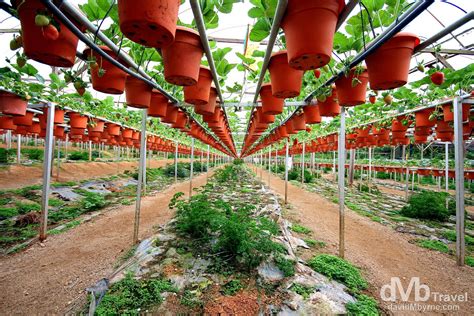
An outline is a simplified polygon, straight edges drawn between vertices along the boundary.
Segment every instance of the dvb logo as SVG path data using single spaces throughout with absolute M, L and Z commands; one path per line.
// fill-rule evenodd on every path
M 431 294 L 430 289 L 427 285 L 421 283 L 419 277 L 412 277 L 405 291 L 404 288 L 399 277 L 392 277 L 390 284 L 386 284 L 381 288 L 380 293 L 382 300 L 387 301 L 395 301 L 399 298 L 403 301 L 408 301 L 413 290 L 414 292 L 414 300 L 417 302 L 424 302 L 429 299 Z

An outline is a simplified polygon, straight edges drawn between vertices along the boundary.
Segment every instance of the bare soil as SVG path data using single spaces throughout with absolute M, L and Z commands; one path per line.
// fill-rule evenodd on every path
M 346 208 L 345 225 L 345 257 L 350 261 L 361 268 L 365 276 L 371 285 L 369 292 L 378 299 L 383 309 L 387 309 L 389 303 L 381 301 L 380 290 L 384 284 L 390 284 L 391 277 L 399 277 L 406 291 L 409 282 L 412 277 L 419 277 L 421 283 L 428 285 L 431 291 L 450 295 L 468 293 L 468 302 L 454 303 L 460 306 L 459 315 L 474 315 L 474 305 L 471 301 L 474 297 L 474 269 L 468 266 L 458 267 L 455 261 L 443 254 L 419 247 L 409 242 L 409 237 L 395 231 L 391 228 L 372 221 Z M 312 237 L 327 243 L 326 252 L 337 254 L 339 227 L 338 205 L 315 193 L 309 192 L 288 182 L 288 198 L 289 208 L 287 217 L 292 220 L 313 230 Z M 270 188 L 283 197 L 285 181 L 271 174 L 270 179 Z M 263 181 L 268 184 L 268 173 L 263 171 Z M 414 291 L 409 299 L 414 300 Z M 427 304 L 437 304 L 430 300 Z M 397 314 L 408 314 L 405 312 Z
M 77 181 L 94 178 L 109 176 L 123 172 L 127 170 L 132 170 L 138 167 L 138 161 L 121 161 L 119 162 L 70 162 L 60 164 L 60 169 L 59 178 L 57 178 L 57 172 L 56 165 L 54 165 L 52 181 L 60 182 Z M 42 165 L 34 165 L 30 166 L 20 165 L 11 165 L 6 168 L 0 170 L 0 189 L 14 189 L 42 183 L 42 177 L 43 169 Z M 150 168 L 159 168 L 175 161 L 169 159 L 167 160 L 152 160 L 148 163 Z
M 106 277 L 112 273 L 114 262 L 126 252 L 132 245 L 135 205 L 122 206 L 104 213 L 93 220 L 62 234 L 51 236 L 42 244 L 36 244 L 25 251 L 17 254 L 0 258 L 0 315 L 18 314 L 22 315 L 53 314 L 63 313 L 78 297 L 84 296 L 84 290 L 102 278 Z M 174 185 L 155 195 L 145 197 L 142 201 L 141 211 L 140 238 L 144 239 L 153 232 L 153 226 L 166 223 L 173 217 L 174 212 L 168 208 L 169 201 L 175 193 L 181 191 L 187 194 L 189 189 L 189 180 Z M 193 187 L 203 186 L 206 181 L 206 172 L 193 179 Z M 84 164 L 85 168 L 90 170 L 91 164 Z M 103 164 L 98 164 L 97 169 L 105 168 Z

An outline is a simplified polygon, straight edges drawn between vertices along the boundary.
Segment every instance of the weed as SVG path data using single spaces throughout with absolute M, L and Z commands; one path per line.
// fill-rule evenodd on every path
M 23 202 L 18 201 L 17 203 L 16 201 L 16 207 L 19 214 L 25 214 L 34 211 L 40 211 L 41 209 L 41 207 L 39 203 L 33 202 L 29 203 Z
M 314 270 L 330 278 L 340 282 L 347 286 L 349 290 L 356 293 L 361 290 L 366 289 L 368 285 L 366 280 L 362 277 L 360 272 L 358 268 L 357 268 L 347 261 L 338 257 L 331 255 L 325 254 L 321 254 L 314 257 L 308 261 L 308 265 Z
M 311 294 L 314 293 L 315 289 L 314 287 L 308 286 L 298 283 L 293 283 L 290 288 L 290 290 L 291 290 L 298 294 L 302 296 L 305 300 L 308 299 Z
M 11 203 L 13 199 L 9 197 L 5 197 L 7 198 L 0 198 L 0 206 L 1 206 Z
M 416 241 L 417 244 L 422 247 L 425 248 L 438 251 L 444 253 L 449 253 L 450 251 L 449 247 L 444 243 L 440 241 L 436 240 L 421 239 Z
M 203 301 L 196 296 L 196 291 L 192 291 L 188 289 L 186 289 L 183 293 L 180 300 L 180 304 L 187 307 L 191 308 L 202 307 L 203 305 Z
M 315 240 L 310 238 L 306 238 L 302 240 L 310 247 L 316 247 L 321 248 L 326 247 L 326 243 L 323 241 Z
M 465 263 L 469 266 L 474 267 L 474 257 L 466 256 L 465 259 Z
M 240 280 L 231 280 L 222 286 L 222 294 L 226 295 L 227 296 L 233 296 L 243 288 L 243 286 Z
M 346 307 L 348 315 L 352 315 L 357 316 L 361 315 L 366 316 L 375 316 L 379 314 L 377 307 L 377 303 L 375 299 L 364 294 L 356 295 L 357 301 L 353 303 L 346 304 Z
M 66 223 L 62 229 L 53 229 L 47 232 L 51 235 L 56 235 L 62 233 L 63 233 L 81 224 L 83 222 L 79 220 L 74 220 L 76 221 L 73 221 Z
M 63 204 L 64 206 L 64 201 L 63 201 L 59 199 L 54 198 L 50 198 L 48 201 L 49 206 L 58 207 L 62 206 Z
M 282 255 L 277 253 L 274 257 L 274 261 L 279 270 L 283 272 L 284 277 L 290 277 L 295 275 L 295 267 L 294 267 L 296 262 L 292 260 L 288 259 L 287 259 Z
M 430 219 L 440 221 L 445 221 L 449 218 L 450 212 L 446 207 L 446 201 L 447 195 L 441 192 L 434 192 L 425 191 L 412 195 L 409 199 L 408 204 L 401 209 L 400 214 L 404 216 L 415 218 L 426 219 Z
M 4 219 L 18 215 L 18 211 L 16 208 L 12 207 L 0 207 L 0 219 Z
M 456 231 L 454 230 L 445 230 L 442 234 L 443 237 L 450 241 L 455 242 L 456 240 Z M 474 245 L 474 238 L 468 235 L 465 235 L 465 241 L 466 245 Z
M 161 296 L 162 292 L 177 292 L 177 289 L 168 281 L 159 279 L 143 280 L 135 280 L 129 273 L 124 279 L 112 285 L 110 289 L 103 299 L 96 311 L 96 315 L 116 315 L 121 314 L 134 315 L 138 315 L 144 311 L 142 310 L 155 305 L 159 305 L 163 300 Z
M 292 231 L 297 233 L 306 234 L 306 235 L 311 233 L 312 231 L 312 230 L 308 228 L 298 224 L 293 224 L 291 227 L 291 229 Z

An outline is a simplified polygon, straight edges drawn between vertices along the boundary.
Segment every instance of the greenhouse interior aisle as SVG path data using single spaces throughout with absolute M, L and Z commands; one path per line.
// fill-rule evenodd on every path
M 412 277 L 417 276 L 434 291 L 441 293 L 467 292 L 469 297 L 474 297 L 474 275 L 470 267 L 458 267 L 454 261 L 446 256 L 411 244 L 404 235 L 351 211 L 346 208 L 345 228 L 346 244 L 346 256 L 349 261 L 360 267 L 371 285 L 372 294 L 380 299 L 380 288 L 385 284 L 390 284 L 390 277 L 397 276 L 407 281 Z M 326 242 L 333 253 L 337 253 L 339 223 L 338 218 L 338 205 L 313 192 L 309 192 L 288 182 L 288 202 L 290 206 L 288 217 L 295 222 L 301 223 L 313 231 L 314 238 Z M 270 178 L 270 188 L 280 195 L 284 197 L 285 187 L 285 181 L 272 174 Z M 466 303 L 461 308 L 469 314 L 474 314 L 474 305 Z M 259 168 L 257 174 L 260 178 L 261 172 L 264 183 L 268 184 L 268 172 Z
M 26 315 L 64 312 L 76 298 L 83 297 L 84 289 L 93 284 L 98 280 L 107 276 L 114 271 L 113 265 L 119 257 L 123 256 L 131 246 L 135 205 L 121 207 L 104 213 L 96 219 L 81 225 L 65 233 L 54 236 L 50 236 L 44 244 L 36 244 L 27 250 L 11 256 L 0 258 L 0 282 L 2 286 L 2 293 L 0 297 L 0 310 L 5 314 L 21 314 Z M 181 191 L 187 192 L 189 185 L 189 181 L 183 181 L 166 189 L 158 194 L 142 198 L 141 215 L 140 240 L 151 234 L 154 226 L 167 223 L 175 213 L 168 208 L 168 204 L 175 193 Z M 193 179 L 194 188 L 206 184 L 206 173 L 202 173 Z M 211 177 L 214 171 L 209 171 Z
M 139 161 L 121 161 L 119 162 L 85 162 L 61 164 L 60 169 L 60 174 L 59 179 L 56 178 L 57 170 L 55 165 L 53 168 L 53 180 L 57 182 L 77 181 L 108 176 L 114 175 L 128 170 L 132 170 L 138 167 Z M 0 190 L 9 189 L 20 188 L 24 186 L 38 184 L 42 184 L 42 173 L 43 171 L 41 166 L 33 166 L 13 165 L 6 169 L 0 169 Z M 152 160 L 148 163 L 150 168 L 157 168 L 162 167 L 173 162 L 172 158 L 167 160 Z M 185 161 L 183 158 L 178 161 Z

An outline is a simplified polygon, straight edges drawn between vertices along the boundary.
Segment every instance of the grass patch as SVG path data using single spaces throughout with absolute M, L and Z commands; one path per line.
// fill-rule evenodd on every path
M 0 207 L 0 219 L 4 219 L 15 216 L 19 214 L 17 209 L 14 207 Z
M 35 202 L 22 202 L 18 201 L 17 203 L 16 201 L 16 207 L 19 214 L 24 214 L 35 211 L 40 211 L 41 209 L 41 205 Z
M 142 280 L 135 280 L 129 273 L 124 279 L 112 285 L 99 306 L 96 311 L 96 315 L 139 315 L 144 309 L 161 304 L 163 300 L 161 294 L 165 292 L 177 292 L 177 290 L 171 283 L 171 282 L 160 279 Z
M 440 221 L 444 222 L 449 219 L 450 211 L 446 206 L 446 200 L 449 196 L 444 192 L 438 192 L 424 191 L 410 196 L 408 203 L 401 209 L 400 214 L 407 217 Z
M 310 247 L 314 247 L 321 248 L 326 247 L 327 244 L 323 241 L 315 240 L 310 238 L 306 238 L 302 240 Z
M 293 283 L 290 288 L 290 290 L 291 290 L 298 294 L 302 296 L 305 300 L 308 299 L 311 294 L 314 293 L 315 289 L 314 287 L 308 286 L 301 284 L 297 283 Z
M 276 254 L 274 258 L 274 261 L 279 270 L 283 272 L 284 277 L 290 277 L 295 275 L 295 261 L 288 259 L 287 259 L 281 254 Z
M 444 243 L 440 241 L 436 240 L 421 239 L 416 241 L 417 244 L 422 247 L 425 248 L 437 251 L 444 253 L 450 253 L 450 250 L 448 246 Z
M 311 233 L 312 231 L 312 230 L 308 228 L 298 224 L 292 224 L 291 229 L 292 231 L 297 233 L 306 234 L 306 235 Z
M 240 280 L 231 280 L 222 286 L 222 294 L 226 295 L 227 296 L 233 296 L 243 288 L 243 286 Z
M 63 228 L 61 229 L 53 229 L 47 232 L 51 235 L 56 235 L 62 233 L 63 233 L 81 224 L 83 222 L 79 220 L 75 220 L 65 224 Z
M 348 315 L 352 315 L 357 316 L 361 315 L 368 316 L 372 316 L 379 315 L 377 305 L 377 301 L 373 298 L 362 294 L 358 294 L 360 295 L 356 295 L 357 301 L 353 303 L 346 304 L 346 307 Z
M 356 293 L 367 288 L 368 286 L 367 281 L 361 276 L 360 270 L 347 261 L 336 256 L 325 254 L 320 254 L 308 261 L 308 265 L 314 270 L 332 279 L 340 282 L 347 286 L 350 291 Z
M 465 262 L 468 266 L 473 267 L 474 267 L 474 257 L 466 256 L 465 258 Z
M 450 241 L 455 242 L 456 240 L 456 231 L 454 230 L 445 230 L 442 234 L 443 237 Z M 474 245 L 474 238 L 468 235 L 465 235 L 465 241 L 466 245 Z

